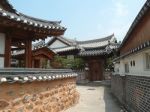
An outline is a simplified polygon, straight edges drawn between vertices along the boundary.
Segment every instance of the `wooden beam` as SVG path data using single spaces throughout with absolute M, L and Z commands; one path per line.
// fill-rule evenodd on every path
M 11 67 L 11 39 L 10 34 L 6 34 L 5 43 L 5 59 L 4 66 L 7 67 Z
M 18 42 L 19 43 L 12 43 L 12 46 L 14 46 L 18 48 L 25 48 L 25 45 L 22 45 L 22 44 Z
M 25 47 L 23 48 L 11 48 L 12 51 L 17 50 L 21 50 L 25 49 Z
M 27 68 L 31 68 L 32 66 L 32 41 L 30 40 L 26 40 L 25 45 L 25 67 Z

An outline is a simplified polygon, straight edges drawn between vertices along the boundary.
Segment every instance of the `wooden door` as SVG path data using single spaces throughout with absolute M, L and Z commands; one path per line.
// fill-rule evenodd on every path
M 90 61 L 89 66 L 89 77 L 90 79 L 88 80 L 93 81 L 98 81 L 103 80 L 103 65 L 102 61 L 96 60 L 92 60 L 94 61 Z

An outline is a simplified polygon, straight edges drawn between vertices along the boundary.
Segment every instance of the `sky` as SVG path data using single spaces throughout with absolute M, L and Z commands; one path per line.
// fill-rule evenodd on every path
M 11 3 L 18 11 L 31 16 L 43 19 L 55 21 L 62 21 L 61 25 L 67 28 L 66 32 L 65 32 L 64 36 L 71 39 L 82 40 L 87 40 L 105 37 L 114 33 L 118 41 L 122 41 L 126 34 L 129 29 L 130 26 L 134 20 L 140 10 L 146 1 L 147 0 L 9 0 Z

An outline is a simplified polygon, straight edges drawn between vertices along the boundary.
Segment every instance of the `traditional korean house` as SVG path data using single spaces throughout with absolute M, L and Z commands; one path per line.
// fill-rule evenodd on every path
M 85 60 L 86 64 L 86 65 L 89 70 L 88 80 L 93 81 L 99 80 L 103 80 L 104 79 L 103 74 L 105 62 L 107 57 L 111 54 L 113 50 L 118 48 L 119 44 L 116 41 L 116 37 L 115 39 L 114 34 L 111 35 L 103 38 L 102 38 L 85 41 L 78 41 L 69 39 L 62 37 L 60 37 L 54 38 L 47 43 L 47 44 L 51 50 L 52 50 L 56 53 L 60 55 L 65 55 L 69 56 L 71 55 L 83 58 Z M 60 45 L 62 46 L 58 46 L 58 44 Z
M 32 67 L 32 45 L 32 41 L 34 41 L 40 39 L 44 39 L 48 37 L 54 36 L 58 36 L 63 35 L 66 29 L 64 27 L 60 26 L 60 22 L 58 21 L 48 21 L 31 17 L 18 12 L 11 6 L 7 0 L 1 0 L 0 3 L 0 40 L 0 60 L 1 64 L 0 67 L 11 67 L 11 52 L 15 50 L 20 50 L 24 49 L 25 53 L 24 57 L 25 63 L 24 67 L 28 67 L 28 68 Z
M 78 54 L 80 50 L 79 46 L 78 46 L 76 41 L 72 39 L 65 38 L 65 37 L 60 36 L 58 37 L 54 37 L 47 42 L 47 47 L 52 50 L 56 53 L 62 56 L 68 55 L 66 56 L 73 56 Z
M 89 69 L 88 78 L 90 81 L 95 81 L 104 80 L 104 74 L 105 68 L 104 68 L 106 64 L 106 60 L 110 55 L 111 57 L 111 55 L 113 51 L 114 50 L 118 48 L 119 44 L 116 43 L 116 37 L 115 39 L 114 35 L 110 35 L 110 36 L 98 39 L 91 40 L 87 41 L 78 42 L 78 45 L 83 48 L 82 49 L 78 55 L 84 59 L 85 61 L 86 59 L 86 67 Z
M 32 41 L 41 39 L 43 40 L 48 37 L 55 36 L 59 36 L 63 35 L 66 29 L 60 25 L 60 21 L 48 21 L 31 17 L 18 12 L 9 4 L 8 0 L 0 0 L 0 87 L 2 91 L 0 93 L 0 112 L 37 112 L 41 111 L 46 112 L 57 112 L 65 110 L 71 106 L 78 102 L 79 96 L 78 92 L 76 90 L 76 80 L 77 74 L 72 71 L 68 69 L 63 69 L 59 70 L 49 69 L 31 68 L 34 64 L 34 67 L 39 67 L 39 62 L 38 60 L 44 57 L 48 57 L 51 58 L 51 53 L 49 49 L 44 46 L 36 45 L 32 47 Z M 12 63 L 11 60 L 15 58 L 13 54 L 15 53 L 19 54 L 20 50 L 22 53 L 20 57 L 18 54 L 16 58 L 22 59 L 24 63 L 23 68 L 10 68 Z M 33 65 L 33 60 L 35 62 Z
M 50 60 L 52 60 L 55 54 L 53 51 L 48 48 L 47 47 L 45 43 L 45 41 L 41 41 L 37 43 L 32 45 L 32 68 L 50 68 Z M 14 51 L 12 54 L 12 67 L 24 67 L 25 62 L 24 61 L 24 56 L 25 50 L 21 50 L 19 51 Z
M 119 53 L 120 53 L 119 57 L 114 60 L 115 68 L 115 72 L 113 76 L 112 77 L 112 90 L 115 95 L 119 100 L 128 110 L 138 112 L 149 112 L 150 110 L 150 103 L 146 103 L 150 101 L 150 50 L 150 1 L 148 0 L 147 0 L 145 4 L 133 22 L 122 43 L 119 49 Z

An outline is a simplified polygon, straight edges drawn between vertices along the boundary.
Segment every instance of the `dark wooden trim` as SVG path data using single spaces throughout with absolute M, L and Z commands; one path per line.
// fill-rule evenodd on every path
M 4 62 L 5 67 L 11 67 L 11 38 L 9 34 L 6 34 L 5 41 L 5 64 Z
M 0 54 L 0 57 L 5 57 L 5 55 L 4 54 Z
M 26 40 L 25 47 L 26 47 L 25 50 L 25 67 L 28 68 L 32 68 L 32 41 L 30 40 Z

